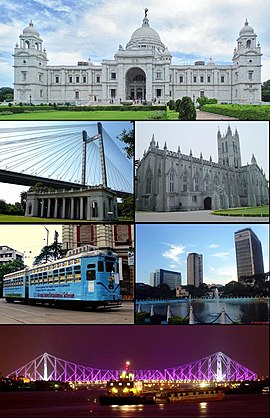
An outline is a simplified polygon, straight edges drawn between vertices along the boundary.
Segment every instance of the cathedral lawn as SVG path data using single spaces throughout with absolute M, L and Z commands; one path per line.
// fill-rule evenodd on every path
M 247 216 L 245 217 L 252 216 L 261 216 L 265 217 L 269 216 L 269 205 L 264 205 L 266 206 L 238 208 L 223 210 L 217 210 L 210 212 L 214 215 L 233 216 Z
M 96 120 L 130 120 L 136 120 L 159 119 L 166 120 L 166 117 L 156 117 L 157 115 L 161 115 L 165 112 L 161 111 L 131 111 L 113 111 L 115 110 L 109 111 L 63 111 L 52 110 L 50 111 L 39 111 L 27 112 L 15 114 L 0 114 L 0 121 L 3 120 Z M 177 120 L 178 113 L 174 112 L 176 116 Z

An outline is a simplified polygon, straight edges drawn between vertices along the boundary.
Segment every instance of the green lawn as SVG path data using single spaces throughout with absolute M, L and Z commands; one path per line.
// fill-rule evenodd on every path
M 6 215 L 0 214 L 0 223 L 53 223 L 74 223 L 89 222 L 94 223 L 94 221 L 84 221 L 78 220 L 62 219 L 48 218 L 30 217 L 11 215 Z M 123 218 L 119 217 L 119 221 L 128 222 L 132 222 L 135 220 L 131 219 Z M 96 222 L 100 224 L 100 221 Z
M 269 206 L 266 205 L 266 206 L 237 208 L 224 210 L 216 210 L 211 213 L 215 215 L 232 216 L 262 216 L 269 216 Z
M 61 111 L 53 110 L 48 111 L 41 111 L 27 112 L 10 115 L 0 115 L 0 121 L 3 120 L 130 120 L 136 120 L 159 119 L 166 119 L 165 112 L 161 111 L 148 111 L 144 110 L 134 111 L 130 110 L 124 111 L 118 111 L 114 110 L 110 111 L 67 111 L 65 110 Z

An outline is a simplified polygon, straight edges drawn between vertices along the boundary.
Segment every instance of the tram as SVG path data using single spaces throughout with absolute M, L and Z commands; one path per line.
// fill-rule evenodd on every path
M 60 259 L 5 275 L 3 279 L 3 296 L 7 302 L 19 301 L 30 304 L 41 303 L 48 303 L 51 305 L 61 305 L 65 306 L 73 304 L 95 307 L 112 305 L 120 306 L 121 299 L 119 273 L 119 262 L 117 254 L 109 250 L 102 250 L 88 245 L 68 251 L 65 258 Z

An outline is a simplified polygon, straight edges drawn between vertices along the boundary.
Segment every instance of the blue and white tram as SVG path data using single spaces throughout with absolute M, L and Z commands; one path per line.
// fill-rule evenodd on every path
M 12 292 L 7 291 L 6 283 L 10 280 L 9 275 L 4 276 L 4 296 L 8 302 L 15 300 L 20 300 L 27 299 L 29 303 L 44 302 L 48 302 L 51 304 L 62 302 L 66 305 L 72 302 L 82 305 L 95 307 L 119 304 L 121 299 L 119 277 L 119 271 L 118 258 L 116 254 L 109 250 L 92 249 L 88 250 L 87 245 L 68 252 L 66 257 L 52 262 L 31 267 L 21 272 L 25 272 L 25 282 L 24 290 L 22 285 L 22 296 L 18 298 L 19 291 L 12 296 Z
M 23 269 L 25 270 L 16 271 L 16 272 L 5 275 L 3 279 L 3 296 L 6 300 L 7 302 L 11 302 L 15 300 L 21 300 L 21 301 L 25 300 L 28 296 L 27 270 L 28 269 Z

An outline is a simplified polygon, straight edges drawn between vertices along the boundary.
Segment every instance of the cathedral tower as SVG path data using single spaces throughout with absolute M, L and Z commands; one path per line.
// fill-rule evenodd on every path
M 235 129 L 235 133 L 233 135 L 230 125 L 228 125 L 227 132 L 222 136 L 219 129 L 217 134 L 218 150 L 218 163 L 224 165 L 232 167 L 237 168 L 241 167 L 241 153 L 240 148 L 239 135 L 237 129 Z

